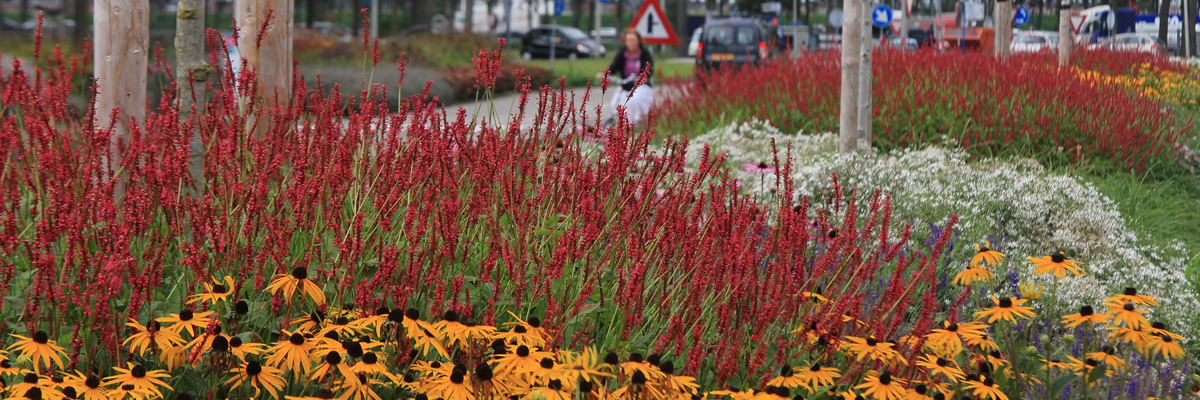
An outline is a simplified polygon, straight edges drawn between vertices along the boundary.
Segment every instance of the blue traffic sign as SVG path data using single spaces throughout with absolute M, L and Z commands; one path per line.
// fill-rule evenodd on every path
M 1013 23 L 1014 27 L 1021 27 L 1025 25 L 1029 22 L 1029 11 L 1024 5 L 1020 5 L 1014 14 Z
M 555 17 L 561 17 L 563 13 L 565 6 L 565 0 L 554 0 L 554 13 Z
M 884 28 L 891 25 L 893 18 L 893 10 L 887 5 L 880 4 L 873 9 L 872 14 L 872 23 L 877 28 Z

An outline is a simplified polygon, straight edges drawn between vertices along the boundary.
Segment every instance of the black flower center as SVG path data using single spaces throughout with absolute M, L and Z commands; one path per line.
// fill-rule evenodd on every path
M 137 365 L 132 368 L 130 374 L 135 378 L 145 378 L 147 371 L 141 365 Z
M 986 386 L 990 387 L 994 385 L 994 380 L 990 377 L 983 379 L 983 384 Z
M 556 379 L 552 379 L 546 384 L 549 389 L 557 391 L 562 390 L 562 384 L 561 380 Z
M 1108 355 L 1113 355 L 1115 351 L 1111 346 L 1105 345 L 1102 348 L 1102 352 Z
M 1001 354 L 999 351 L 993 350 L 989 353 L 989 355 L 990 357 L 995 358 L 1001 358 Z
M 919 394 L 923 395 L 928 391 L 927 387 L 923 384 L 918 384 L 914 389 L 915 392 Z
M 308 278 L 308 273 L 306 267 L 297 267 L 292 270 L 291 276 L 298 280 L 303 280 Z
M 958 325 L 955 323 L 951 323 L 946 329 L 947 331 L 952 332 L 957 332 L 958 328 Z
M 129 384 L 125 384 L 121 386 L 120 389 L 127 392 L 131 391 L 135 389 L 135 385 Z
M 414 308 L 409 308 L 405 310 L 404 314 L 406 318 L 413 320 L 418 320 L 420 316 L 420 314 L 418 310 Z
M 837 231 L 835 230 L 830 230 L 828 233 L 828 237 L 831 239 L 833 239 L 837 238 Z
M 783 377 L 789 377 L 793 375 L 793 370 L 790 366 L 786 365 L 784 365 L 781 369 L 780 375 Z
M 939 392 L 937 392 L 931 397 L 935 400 L 945 400 L 945 396 L 943 393 Z
M 320 399 L 334 399 L 334 394 L 330 389 L 326 388 L 320 388 L 317 392 L 316 397 Z
M 1098 365 L 1098 361 L 1088 358 L 1085 362 L 1085 364 L 1091 367 L 1094 367 Z
M 452 310 L 447 310 L 443 316 L 443 320 L 450 322 L 458 322 L 459 320 L 459 316 L 456 312 Z
M 810 367 L 810 371 L 814 372 L 818 372 L 821 370 L 821 366 L 818 364 L 814 364 Z
M 579 383 L 579 388 L 580 392 L 585 393 L 590 393 L 594 388 L 594 384 L 589 380 L 581 380 Z
M 540 327 L 541 322 L 540 318 L 539 318 L 535 316 L 534 317 L 530 317 L 527 322 L 531 327 L 538 328 Z
M 866 344 L 869 346 L 873 347 L 877 345 L 878 343 L 879 342 L 875 339 L 873 338 L 870 338 L 866 339 Z
M 216 336 L 212 341 L 211 345 L 212 349 L 217 352 L 224 352 L 228 350 L 230 346 L 229 340 L 222 336 Z
M 97 376 L 93 375 L 89 375 L 85 380 L 85 386 L 91 389 L 95 389 L 100 387 L 100 380 Z
M 998 303 L 999 307 L 1004 308 L 1011 308 L 1013 305 L 1011 298 L 1003 298 L 1005 299 L 1000 299 Z
M 361 343 L 351 341 L 347 341 L 342 344 L 343 348 L 345 348 L 349 356 L 357 358 L 364 356 L 364 350 Z
M 334 351 L 326 354 L 325 360 L 328 364 L 335 365 L 340 364 L 342 360 L 339 352 Z
M 194 314 L 192 310 L 188 309 L 183 309 L 179 314 L 179 320 L 185 322 L 192 320 L 194 318 Z
M 65 398 L 71 399 L 75 399 L 78 395 L 78 393 L 74 387 L 64 387 L 61 392 Z M 181 397 L 177 397 L 178 400 Z
M 457 384 L 462 384 L 464 380 L 464 374 L 461 372 L 457 372 L 452 373 L 450 377 L 451 382 Z
M 438 369 L 441 368 L 442 364 L 438 361 L 434 361 L 430 363 L 430 367 L 434 369 Z
M 892 381 L 892 377 L 890 373 L 885 371 L 880 375 L 879 380 L 880 384 L 885 385 L 890 385 L 891 381 Z
M 540 366 L 544 369 L 552 369 L 554 366 L 554 362 L 551 358 L 547 357 L 542 359 L 539 363 Z
M 402 323 L 404 319 L 404 312 L 399 309 L 395 309 L 390 311 L 387 315 L 387 319 L 392 322 L 397 323 Z
M 245 368 L 245 372 L 247 376 L 256 376 L 262 372 L 262 366 L 256 361 L 249 361 Z
M 633 362 L 637 362 L 639 363 L 644 361 L 643 355 L 640 353 L 635 353 L 637 352 L 631 354 L 629 358 L 629 361 Z
M 240 339 L 240 337 L 235 336 L 230 339 L 229 339 L 228 343 L 229 347 L 235 349 L 240 347 L 243 343 L 242 339 Z
M 1169 343 L 1173 342 L 1173 338 L 1169 335 L 1162 335 L 1162 341 L 1165 343 Z
M 248 313 L 249 309 L 248 303 L 244 300 L 239 300 L 235 305 L 235 312 L 240 315 L 244 315 Z
M 604 362 L 611 365 L 615 365 L 619 363 L 619 359 L 618 355 L 614 352 L 608 352 L 604 358 Z
M 1157 321 L 1151 324 L 1151 326 L 1155 329 L 1162 330 L 1166 330 L 1166 328 L 1165 323 Z
M 646 384 L 647 378 L 644 373 L 640 370 L 636 370 L 631 378 L 631 383 L 638 385 Z
M 38 375 L 33 373 L 26 373 L 23 378 L 23 382 L 29 384 L 37 384 L 38 380 L 39 380 Z
M 347 325 L 349 322 L 348 318 L 343 316 L 344 317 L 339 317 L 335 320 L 335 324 L 338 325 Z
M 1090 316 L 1094 314 L 1094 310 L 1092 306 L 1082 306 L 1079 315 L 1085 317 Z
M 375 365 L 378 361 L 378 356 L 373 352 L 368 352 L 362 355 L 362 362 L 368 365 Z
M 1128 287 L 1127 286 L 1124 290 L 1124 295 L 1129 296 L 1136 296 L 1137 292 L 1136 288 Z
M 226 293 L 228 289 L 223 285 L 221 284 L 217 284 L 212 287 L 212 293 L 215 294 L 222 294 Z
M 675 370 L 674 365 L 672 361 L 668 360 L 669 361 L 662 362 L 659 367 L 662 372 L 669 375 L 674 375 Z M 791 376 L 791 371 L 790 367 L 786 368 L 787 372 L 787 376 Z
M 486 382 L 492 380 L 493 376 L 493 369 L 486 363 L 480 362 L 476 367 L 475 371 L 475 375 L 478 380 Z
M 1123 308 L 1125 311 L 1129 311 L 1131 312 L 1135 310 L 1133 303 L 1129 302 L 1131 303 L 1126 303 L 1123 307 Z
M 530 349 L 526 346 L 522 345 L 517 348 L 517 349 L 516 353 L 518 357 L 528 357 L 530 353 Z
M 42 344 L 47 344 L 49 340 L 48 334 L 44 331 L 40 331 L 35 332 L 32 338 L 35 343 Z
M 949 365 L 949 361 L 943 358 L 939 357 L 936 361 L 936 365 L 940 367 L 945 367 Z
M 768 167 L 768 164 L 764 163 L 766 162 L 761 162 L 759 163 L 758 163 L 757 167 L 761 169 L 764 169 Z
M 42 392 L 40 388 L 34 387 L 27 390 L 24 395 L 25 399 L 38 400 L 42 400 Z
M 293 333 L 290 337 L 289 339 L 290 343 L 297 346 L 301 345 L 305 343 L 305 339 L 304 336 L 299 333 Z
M 375 315 L 379 316 L 388 315 L 389 315 L 390 311 L 388 307 L 381 307 L 376 310 Z
M 1051 255 L 1051 261 L 1055 263 L 1061 263 L 1065 261 L 1065 256 L 1063 253 L 1059 252 Z
M 518 325 L 514 327 L 513 332 L 519 334 L 523 334 L 527 333 L 527 329 L 522 325 Z
M 12 367 L 12 365 L 10 361 L 6 359 L 4 360 L 0 360 L 0 369 L 8 369 Z
M 985 253 L 990 251 L 990 250 L 987 246 L 983 246 L 979 248 L 979 253 Z

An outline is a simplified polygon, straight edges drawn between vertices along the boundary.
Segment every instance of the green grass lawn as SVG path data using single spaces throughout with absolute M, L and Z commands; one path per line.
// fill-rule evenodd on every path
M 566 76 L 568 86 L 584 86 L 588 80 L 594 80 L 596 74 L 607 68 L 611 61 L 611 56 L 603 58 L 580 58 L 575 60 L 561 59 L 556 59 L 554 72 L 555 76 Z M 656 77 L 660 74 L 665 77 L 691 77 L 694 65 L 690 63 L 674 63 L 656 60 L 656 67 L 659 71 L 655 73 Z M 507 54 L 505 58 L 516 60 L 523 64 L 544 68 L 549 68 L 549 59 L 520 60 L 514 52 L 511 57 Z

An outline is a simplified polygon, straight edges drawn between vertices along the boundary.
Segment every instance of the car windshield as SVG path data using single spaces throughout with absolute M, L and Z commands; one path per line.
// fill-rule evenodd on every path
M 584 32 L 576 28 L 570 27 L 564 27 L 559 29 L 559 33 L 563 36 L 569 39 L 577 40 L 590 38 Z
M 755 41 L 755 28 L 752 26 L 737 26 L 723 25 L 721 26 L 714 26 L 705 28 L 704 32 L 705 42 L 718 45 L 752 45 Z

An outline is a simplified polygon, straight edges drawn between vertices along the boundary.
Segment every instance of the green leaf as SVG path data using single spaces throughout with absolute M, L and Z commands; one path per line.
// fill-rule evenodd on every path
M 565 232 L 561 231 L 554 230 L 548 229 L 539 229 L 534 232 L 535 235 L 540 236 L 549 236 L 554 238 L 558 238 L 564 235 Z
M 1107 366 L 1102 364 L 1093 369 L 1088 375 L 1087 382 L 1097 382 L 1105 377 Z
M 1063 376 L 1056 379 L 1054 381 L 1050 386 L 1049 393 L 1057 393 L 1061 391 L 1061 390 L 1080 378 L 1079 376 L 1074 374 Z

